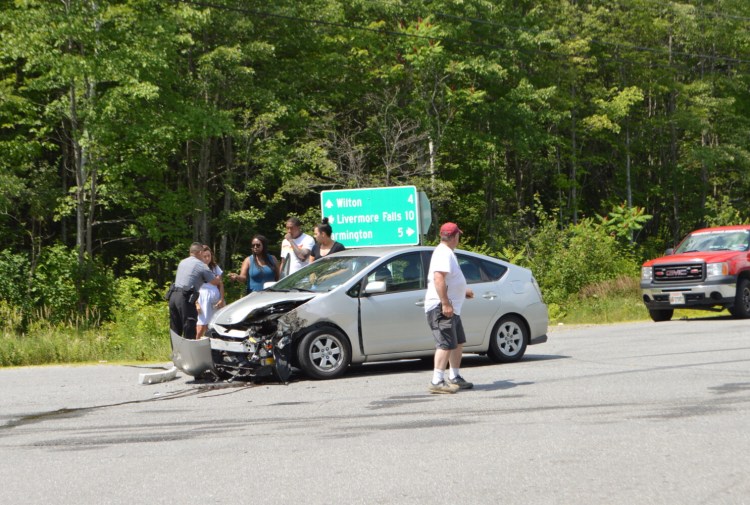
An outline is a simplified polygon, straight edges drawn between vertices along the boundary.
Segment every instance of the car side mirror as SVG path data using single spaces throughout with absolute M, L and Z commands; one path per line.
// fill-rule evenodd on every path
M 674 254 L 674 249 L 672 248 L 667 248 L 664 254 L 666 256 Z
M 385 293 L 387 289 L 386 281 L 369 281 L 366 286 L 364 292 L 366 295 L 378 293 Z

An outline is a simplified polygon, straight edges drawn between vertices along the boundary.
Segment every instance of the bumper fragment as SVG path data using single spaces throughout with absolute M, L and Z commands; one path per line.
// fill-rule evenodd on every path
M 170 329 L 172 345 L 172 360 L 177 368 L 185 373 L 194 377 L 199 377 L 205 372 L 210 371 L 216 375 L 213 363 L 210 339 L 191 340 L 185 339 L 178 335 Z

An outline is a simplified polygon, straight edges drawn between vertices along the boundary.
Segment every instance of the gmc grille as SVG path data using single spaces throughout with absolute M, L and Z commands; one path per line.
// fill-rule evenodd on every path
M 693 281 L 697 280 L 701 282 L 704 278 L 705 265 L 702 263 L 697 264 L 687 264 L 673 265 L 653 266 L 653 281 L 658 282 Z

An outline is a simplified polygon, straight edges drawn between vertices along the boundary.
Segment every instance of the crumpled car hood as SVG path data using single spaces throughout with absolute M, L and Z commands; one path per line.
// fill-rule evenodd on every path
M 245 320 L 250 313 L 262 309 L 279 302 L 292 302 L 303 303 L 317 296 L 319 293 L 301 292 L 291 292 L 262 291 L 252 293 L 233 303 L 217 311 L 211 323 L 226 326 L 237 324 Z

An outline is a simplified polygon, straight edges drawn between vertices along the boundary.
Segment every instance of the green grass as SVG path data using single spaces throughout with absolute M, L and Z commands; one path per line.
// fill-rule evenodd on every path
M 170 359 L 171 350 L 168 330 L 156 333 L 142 334 L 130 333 L 126 340 L 119 338 L 122 329 L 110 328 L 79 330 L 60 327 L 34 331 L 24 335 L 18 335 L 3 333 L 0 337 L 0 366 L 19 366 L 49 364 L 78 363 L 107 361 L 144 362 L 165 361 Z
M 564 315 L 550 322 L 561 322 L 567 324 L 596 324 L 648 320 L 649 314 L 642 301 L 638 297 L 613 296 L 604 298 L 589 298 L 577 301 L 566 306 Z
M 103 362 L 150 362 L 169 361 L 171 353 L 168 324 L 168 309 L 165 302 L 149 304 L 131 304 L 128 309 L 116 311 L 115 321 L 99 325 L 76 321 L 65 324 L 51 325 L 43 320 L 31 324 L 20 333 L 21 316 L 19 311 L 9 307 L 5 302 L 0 304 L 0 366 L 15 366 Z M 600 324 L 633 321 L 649 321 L 650 317 L 641 300 L 637 279 L 622 278 L 590 286 L 577 295 L 569 298 L 563 305 L 549 303 L 550 325 L 562 324 Z M 680 309 L 675 311 L 673 319 L 710 317 L 729 314 L 725 311 L 721 313 Z
M 585 287 L 577 296 L 572 297 L 560 308 L 550 303 L 550 323 L 577 324 L 600 324 L 635 321 L 651 321 L 649 313 L 642 301 L 638 279 L 625 277 Z M 726 310 L 719 312 L 684 309 L 676 309 L 672 320 L 725 316 L 729 314 Z
M 50 364 L 98 362 L 103 361 L 151 362 L 169 360 L 171 353 L 168 320 L 168 310 L 165 303 L 135 307 L 131 310 L 117 312 L 115 321 L 97 325 L 87 325 L 81 322 L 52 325 L 44 321 L 33 322 L 19 332 L 20 320 L 18 313 L 6 305 L 0 304 L 0 321 L 4 322 L 0 329 L 0 366 L 18 366 Z

